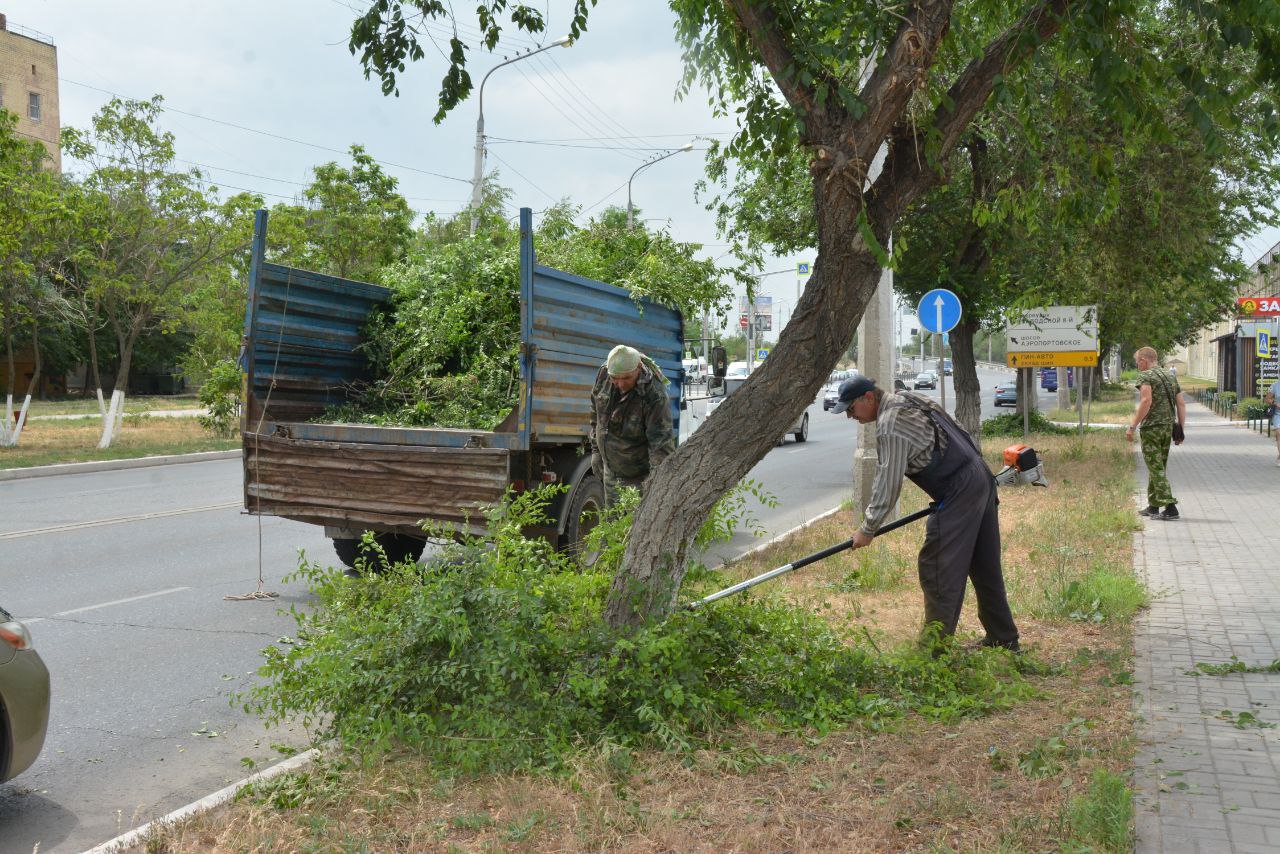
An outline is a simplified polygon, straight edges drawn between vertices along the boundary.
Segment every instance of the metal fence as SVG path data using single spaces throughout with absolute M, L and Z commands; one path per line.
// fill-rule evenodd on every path
M 1265 407 L 1253 405 L 1241 410 L 1238 397 L 1234 392 L 1220 392 L 1215 389 L 1198 389 L 1193 395 L 1196 400 L 1212 410 L 1220 416 L 1232 421 L 1240 420 L 1244 422 L 1248 428 L 1270 437 L 1272 433 L 1271 419 L 1267 417 Z

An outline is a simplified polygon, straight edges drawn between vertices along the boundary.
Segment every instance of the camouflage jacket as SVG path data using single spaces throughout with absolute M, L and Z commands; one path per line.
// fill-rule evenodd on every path
M 610 381 L 606 368 L 601 366 L 592 391 L 591 435 L 593 455 L 602 456 L 604 465 L 612 476 L 625 479 L 643 479 L 675 450 L 675 439 L 670 411 L 670 402 L 663 382 L 647 367 L 643 367 L 635 387 L 626 396 L 620 396 Z
M 1136 385 L 1139 389 L 1143 384 L 1151 387 L 1152 399 L 1151 406 L 1142 423 L 1142 427 L 1172 426 L 1177 420 L 1176 404 L 1174 402 L 1181 390 L 1175 377 L 1168 371 L 1158 366 L 1139 373 Z

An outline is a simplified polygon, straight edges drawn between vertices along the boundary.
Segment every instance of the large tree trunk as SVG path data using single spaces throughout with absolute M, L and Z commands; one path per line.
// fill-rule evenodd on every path
M 981 438 L 981 389 L 976 370 L 976 364 L 973 349 L 975 336 L 980 324 L 972 318 L 965 318 L 949 333 L 953 356 L 953 386 L 955 393 L 955 418 L 979 443 Z

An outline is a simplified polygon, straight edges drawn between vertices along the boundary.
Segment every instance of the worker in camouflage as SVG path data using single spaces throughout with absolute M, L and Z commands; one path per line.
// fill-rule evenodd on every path
M 1148 489 L 1148 506 L 1139 513 L 1145 517 L 1166 520 L 1177 520 L 1180 515 L 1166 473 L 1171 443 L 1182 444 L 1182 437 L 1174 438 L 1174 427 L 1183 428 L 1186 418 L 1185 401 L 1175 376 L 1157 365 L 1158 357 L 1154 348 L 1143 347 L 1134 354 L 1139 372 L 1138 382 L 1139 400 L 1131 423 L 1126 430 L 1126 438 L 1131 442 L 1140 424 L 1141 448 L 1149 476 Z
M 620 345 L 613 349 L 599 371 L 593 387 L 591 423 L 592 471 L 604 482 L 607 507 L 616 504 L 621 486 L 641 488 L 651 472 L 675 450 L 675 439 L 665 378 L 657 365 L 634 348 Z

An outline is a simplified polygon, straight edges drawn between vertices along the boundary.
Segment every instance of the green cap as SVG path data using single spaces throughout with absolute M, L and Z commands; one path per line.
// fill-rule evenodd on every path
M 640 366 L 641 353 L 634 348 L 624 345 L 617 345 L 609 353 L 606 364 L 608 374 L 613 377 L 629 374 Z

